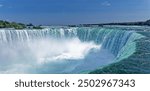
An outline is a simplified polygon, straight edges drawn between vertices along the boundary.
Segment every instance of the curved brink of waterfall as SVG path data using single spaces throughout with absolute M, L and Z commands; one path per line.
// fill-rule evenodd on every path
M 57 28 L 47 28 L 40 30 L 22 30 L 6 29 L 0 30 L 0 40 L 1 48 L 5 49 L 0 52 L 1 60 L 4 59 L 1 63 L 0 68 L 2 69 L 1 73 L 12 73 L 16 71 L 19 73 L 94 73 L 92 74 L 99 73 L 150 73 L 150 67 L 148 59 L 142 58 L 144 59 L 138 59 L 142 57 L 140 56 L 141 50 L 139 49 L 141 44 L 141 39 L 146 38 L 140 34 L 133 31 L 129 31 L 116 29 L 106 28 L 87 28 L 83 27 L 79 28 L 78 27 L 74 28 Z M 104 65 L 100 65 L 100 62 L 96 65 L 89 62 L 84 62 L 85 60 L 96 61 L 102 60 Z M 102 59 L 96 59 L 98 52 L 102 58 L 108 54 L 111 59 L 106 61 L 106 58 Z M 7 58 L 8 62 L 5 62 L 5 58 L 7 53 L 10 53 L 9 58 Z M 29 68 L 22 71 L 21 67 L 25 68 Z M 36 60 L 36 62 L 38 57 L 38 63 L 30 60 Z M 22 63 L 20 63 L 20 60 L 26 60 Z M 16 68 L 17 69 L 9 70 L 12 68 Z M 13 65 L 12 67 L 10 66 L 11 62 Z M 29 63 L 31 65 L 24 65 Z M 15 53 L 14 50 L 18 50 Z M 99 49 L 101 51 L 95 51 Z M 10 60 L 14 58 L 14 61 Z M 63 61 L 67 59 L 69 61 Z M 55 71 L 50 71 L 50 69 L 53 70 Z M 54 68 L 58 67 L 59 69 Z M 21 57 L 17 57 L 21 55 Z M 146 64 L 142 63 L 145 62 Z M 24 48 L 24 50 L 21 49 Z M 57 51 L 57 53 L 54 52 Z M 146 56 L 141 56 L 144 57 Z M 90 68 L 87 67 L 92 67 Z

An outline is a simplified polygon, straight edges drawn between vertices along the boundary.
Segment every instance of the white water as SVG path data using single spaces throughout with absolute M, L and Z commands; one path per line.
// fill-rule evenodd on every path
M 54 30 L 1 30 L 0 33 L 0 73 L 79 73 L 87 71 L 93 70 L 101 66 L 107 65 L 107 64 L 111 63 L 114 58 L 114 55 L 109 52 L 111 51 L 104 49 L 102 49 L 100 44 L 95 44 L 94 41 L 80 41 L 77 35 L 77 31 L 68 29 L 69 30 L 57 29 L 59 30 L 52 29 Z
M 91 53 L 96 53 L 100 51 L 101 46 L 99 45 L 94 44 L 94 42 L 82 42 L 77 38 L 72 38 L 70 39 L 65 39 L 67 40 L 61 39 L 38 39 L 31 42 L 27 42 L 27 41 L 23 43 L 17 42 L 13 43 L 13 45 L 7 45 L 5 44 L 0 46 L 0 73 L 66 73 L 74 71 L 75 72 L 79 72 L 78 70 L 74 70 L 78 68 L 78 67 L 83 70 L 83 71 L 89 69 L 87 66 L 81 63 L 86 62 L 85 57 Z M 86 66 L 82 68 L 81 68 L 82 66 Z
M 75 60 L 80 59 L 84 59 L 84 58 L 90 51 L 90 50 L 94 49 L 95 50 L 100 50 L 100 45 L 97 45 L 92 42 L 83 42 L 85 43 L 81 42 L 78 38 L 73 38 L 71 39 L 61 40 L 53 39 L 37 40 L 29 44 L 29 48 L 34 55 L 37 59 L 37 63 L 41 64 L 46 63 L 52 61 L 60 61 L 69 59 L 73 59 Z

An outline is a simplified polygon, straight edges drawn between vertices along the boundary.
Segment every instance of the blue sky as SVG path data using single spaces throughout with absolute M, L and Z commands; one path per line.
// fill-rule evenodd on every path
M 43 24 L 49 25 L 58 24 L 73 24 L 92 23 L 97 23 L 116 22 L 137 21 L 150 19 L 150 0 L 0 0 L 0 20 L 4 20 L 20 22 L 24 23 Z

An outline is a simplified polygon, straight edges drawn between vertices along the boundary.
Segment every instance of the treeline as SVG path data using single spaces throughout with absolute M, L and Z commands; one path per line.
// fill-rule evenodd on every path
M 9 28 L 22 29 L 26 28 L 26 25 L 21 23 L 11 22 L 0 20 L 0 28 Z
M 67 26 L 74 27 L 89 27 L 96 26 L 103 27 L 105 25 L 128 25 L 135 26 L 133 25 L 144 26 L 150 26 L 150 20 L 146 20 L 148 21 L 135 22 L 131 22 L 117 23 L 108 23 L 94 24 L 85 24 L 73 25 L 69 25 Z
M 8 28 L 21 29 L 29 28 L 32 29 L 42 29 L 42 27 L 40 26 L 36 26 L 32 24 L 26 24 L 28 25 L 21 23 L 11 22 L 0 20 L 0 28 Z
M 146 26 L 150 26 L 150 20 L 146 20 L 148 21 L 135 22 L 130 22 L 118 23 L 111 23 L 101 24 L 104 25 L 133 25 Z

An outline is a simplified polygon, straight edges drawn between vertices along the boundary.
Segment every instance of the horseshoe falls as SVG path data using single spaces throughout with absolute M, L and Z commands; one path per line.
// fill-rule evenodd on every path
M 32 74 L 70 74 L 89 73 L 93 74 L 112 73 L 150 73 L 150 36 L 149 32 L 144 31 L 146 27 L 47 27 L 43 29 L 25 29 L 21 30 L 9 29 L 0 29 L 0 73 L 14 73 L 25 74 L 23 73 Z

